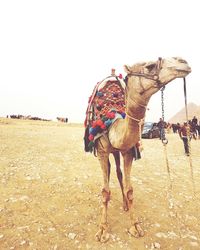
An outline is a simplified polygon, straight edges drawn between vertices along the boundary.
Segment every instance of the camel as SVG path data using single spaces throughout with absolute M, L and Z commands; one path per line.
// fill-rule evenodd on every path
M 68 118 L 61 117 L 57 117 L 56 119 L 61 122 L 66 122 L 67 123 L 68 122 Z
M 191 69 L 186 61 L 179 57 L 173 57 L 164 59 L 160 58 L 156 61 L 140 63 L 130 66 L 125 65 L 124 68 L 126 73 L 125 108 L 126 117 L 123 119 L 117 119 L 111 126 L 108 131 L 107 136 L 102 136 L 98 138 L 95 145 L 98 159 L 100 163 L 103 173 L 103 178 L 102 201 L 103 205 L 101 219 L 98 231 L 95 236 L 97 241 L 106 242 L 109 238 L 109 226 L 107 218 L 108 204 L 111 194 L 109 186 L 110 170 L 111 165 L 109 161 L 109 155 L 112 154 L 115 160 L 117 175 L 120 185 L 123 198 L 123 207 L 125 211 L 129 210 L 131 226 L 128 231 L 131 236 L 140 237 L 144 236 L 144 230 L 141 223 L 138 219 L 137 212 L 133 210 L 133 189 L 131 183 L 131 172 L 132 162 L 134 158 L 132 148 L 140 141 L 142 128 L 143 126 L 147 105 L 152 95 L 157 92 L 167 84 L 177 78 L 185 78 L 191 71 Z M 120 167 L 120 152 L 123 158 L 124 181 Z

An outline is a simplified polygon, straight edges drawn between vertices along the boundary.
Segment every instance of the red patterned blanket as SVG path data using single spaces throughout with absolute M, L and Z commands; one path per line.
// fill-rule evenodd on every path
M 125 117 L 125 82 L 118 77 L 114 76 L 110 76 L 100 82 L 96 85 L 90 98 L 89 99 L 88 107 L 86 113 L 85 125 L 86 129 L 85 134 L 85 152 L 92 152 L 93 150 L 95 139 L 102 135 L 102 133 L 107 131 L 111 124 L 117 119 Z

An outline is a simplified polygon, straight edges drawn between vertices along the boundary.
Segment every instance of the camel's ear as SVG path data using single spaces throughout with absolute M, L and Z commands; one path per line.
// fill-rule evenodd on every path
M 131 72 L 130 67 L 128 65 L 124 65 L 124 71 L 128 74 L 132 73 Z

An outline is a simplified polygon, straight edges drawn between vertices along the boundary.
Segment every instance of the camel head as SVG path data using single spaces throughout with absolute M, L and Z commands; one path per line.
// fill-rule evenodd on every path
M 143 63 L 139 63 L 132 66 L 125 65 L 124 68 L 127 75 L 127 87 L 130 91 L 131 88 L 135 92 L 134 97 L 136 93 L 143 97 L 147 99 L 151 97 L 151 95 L 155 93 L 167 84 L 173 80 L 177 78 L 183 78 L 187 76 L 191 71 L 191 69 L 188 64 L 187 61 L 179 57 L 173 57 L 171 58 L 167 58 L 165 59 L 159 58 L 158 61 L 152 61 Z

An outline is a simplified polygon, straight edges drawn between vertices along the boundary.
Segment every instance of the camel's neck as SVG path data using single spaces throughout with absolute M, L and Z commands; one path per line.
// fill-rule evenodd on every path
M 124 136 L 128 138 L 124 139 L 127 141 L 131 140 L 129 138 L 134 136 L 135 140 L 137 141 L 140 139 L 142 126 L 143 125 L 146 111 L 146 105 L 142 104 L 141 103 L 139 100 L 136 100 L 129 96 L 127 97 L 126 106 L 126 117 L 124 122 L 125 124 L 125 131 Z
M 141 123 L 144 121 L 144 120 L 146 109 L 147 104 L 149 100 L 149 98 L 144 99 L 134 89 L 131 89 L 127 88 L 126 103 L 126 116 L 124 120 L 120 119 L 115 122 L 110 130 L 109 134 L 109 138 L 111 143 L 113 147 L 121 149 L 128 149 L 133 147 L 140 139 L 141 135 L 141 131 L 143 127 Z
M 142 101 L 133 98 L 133 97 L 128 96 L 126 102 L 126 117 L 128 118 L 126 122 L 133 124 L 132 123 L 131 121 L 137 122 L 138 121 L 142 121 L 140 120 L 144 119 L 145 114 L 147 106 L 147 104 L 144 104 L 140 102 Z
M 139 87 L 141 87 L 141 83 L 139 78 L 137 78 L 136 77 L 135 82 L 128 82 L 126 92 L 126 115 L 125 122 L 126 126 L 127 134 L 132 133 L 134 133 L 132 131 L 139 133 L 138 126 L 139 128 L 139 123 L 143 120 L 144 120 L 146 110 L 149 99 L 147 96 L 143 95 L 141 95 L 139 91 Z
M 134 104 L 130 105 L 130 101 L 129 104 L 127 108 L 126 109 L 126 115 L 125 119 L 120 119 L 116 120 L 114 124 L 112 126 L 109 132 L 109 138 L 111 145 L 115 148 L 117 148 L 123 150 L 127 150 L 133 147 L 140 140 L 141 136 L 146 109 L 147 108 L 137 105 L 139 104 Z

